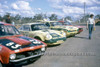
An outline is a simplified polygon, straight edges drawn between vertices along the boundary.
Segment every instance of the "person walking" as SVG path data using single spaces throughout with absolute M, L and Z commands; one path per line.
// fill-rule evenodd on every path
M 95 22 L 93 13 L 92 15 L 91 13 L 90 17 L 87 22 L 87 28 L 89 31 L 89 39 L 91 39 L 92 34 L 92 30 L 93 31 L 95 27 Z
M 7 17 L 5 21 L 7 21 L 5 22 L 11 24 L 12 23 L 9 15 L 7 15 Z

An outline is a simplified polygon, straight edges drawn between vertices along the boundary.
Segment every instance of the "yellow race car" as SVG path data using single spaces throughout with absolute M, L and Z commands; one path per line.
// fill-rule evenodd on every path
M 63 30 L 66 34 L 67 37 L 71 36 L 75 36 L 78 32 L 78 28 L 74 26 L 65 26 L 61 23 L 57 21 L 40 21 L 49 27 L 50 28 L 54 30 L 59 30 L 59 31 Z
M 19 29 L 20 32 L 25 35 L 31 37 L 33 37 L 42 41 L 46 43 L 48 44 L 46 45 L 54 45 L 63 43 L 66 39 L 66 36 L 65 32 L 61 31 L 52 30 L 47 27 L 49 26 L 44 25 L 46 24 L 40 23 L 36 22 L 38 23 L 31 23 L 23 24 Z

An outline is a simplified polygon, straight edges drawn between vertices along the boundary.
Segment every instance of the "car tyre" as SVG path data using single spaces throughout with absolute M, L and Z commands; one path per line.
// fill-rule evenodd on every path
M 41 40 L 41 38 L 39 37 L 33 37 L 39 40 Z
M 0 62 L 0 67 L 6 67 L 6 65 L 5 65 Z
M 75 35 L 72 35 L 72 37 L 75 37 Z

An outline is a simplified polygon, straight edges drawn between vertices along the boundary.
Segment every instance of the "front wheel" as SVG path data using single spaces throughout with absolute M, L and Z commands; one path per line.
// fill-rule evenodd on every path
M 72 37 L 75 37 L 75 35 L 72 35 Z
M 42 41 L 40 37 L 33 37 L 35 38 L 41 41 Z

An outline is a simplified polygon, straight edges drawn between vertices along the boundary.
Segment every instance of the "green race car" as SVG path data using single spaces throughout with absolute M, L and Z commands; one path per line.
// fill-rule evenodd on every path
M 66 34 L 67 37 L 71 36 L 75 36 L 78 32 L 78 28 L 74 26 L 65 26 L 61 23 L 56 21 L 42 21 L 42 23 L 46 24 L 48 27 L 54 30 L 59 30 L 59 31 L 63 30 Z
M 33 37 L 42 41 L 46 43 L 48 44 L 46 45 L 54 45 L 63 43 L 66 39 L 66 36 L 65 32 L 61 31 L 52 30 L 47 27 L 49 26 L 44 25 L 46 24 L 40 23 L 36 22 L 38 23 L 31 23 L 23 24 L 19 29 L 20 32 L 25 35 L 31 37 Z

